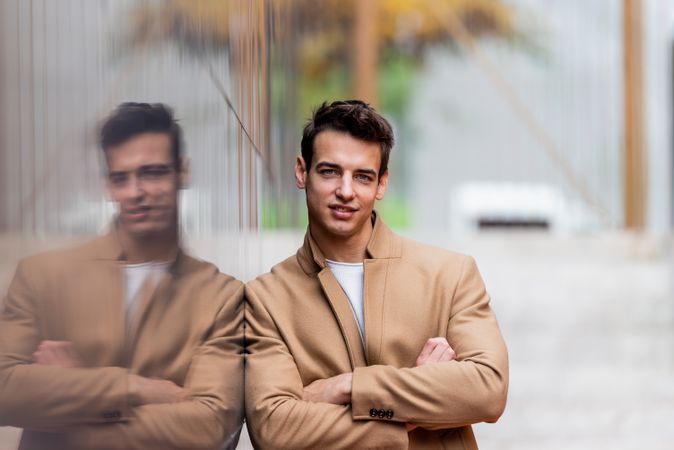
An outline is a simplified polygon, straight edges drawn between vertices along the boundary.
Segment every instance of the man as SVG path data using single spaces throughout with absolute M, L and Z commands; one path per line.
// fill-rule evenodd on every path
M 252 442 L 263 449 L 342 448 L 430 448 L 477 449 L 470 423 L 496 421 L 505 408 L 508 378 L 507 353 L 483 283 L 472 258 L 417 243 L 395 235 L 374 212 L 375 201 L 383 199 L 389 178 L 387 164 L 394 137 L 389 123 L 365 103 L 354 100 L 323 104 L 305 127 L 295 173 L 297 186 L 305 191 L 310 225 L 303 246 L 292 256 L 246 286 L 246 414 Z
M 74 249 L 38 255 L 21 261 L 9 289 L 0 318 L 0 424 L 24 428 L 20 449 L 215 449 L 236 445 L 243 417 L 243 283 L 218 272 L 217 267 L 186 255 L 179 247 L 178 192 L 187 182 L 187 165 L 181 154 L 181 130 L 168 107 L 160 104 L 124 103 L 117 108 L 101 127 L 101 144 L 107 164 L 107 188 L 119 211 L 109 234 Z

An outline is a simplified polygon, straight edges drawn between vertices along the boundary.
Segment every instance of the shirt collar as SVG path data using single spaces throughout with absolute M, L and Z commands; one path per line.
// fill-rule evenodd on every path
M 390 230 L 377 213 L 373 211 L 373 231 L 366 247 L 366 259 L 376 259 L 397 258 L 401 256 L 401 241 L 399 237 Z M 298 251 L 296 256 L 300 265 L 307 274 L 319 272 L 326 267 L 326 260 L 325 256 L 307 228 L 303 245 Z
M 97 240 L 97 259 L 112 261 L 124 262 L 128 259 L 119 237 L 118 226 L 115 220 L 112 222 L 109 232 Z M 165 261 L 170 262 L 169 268 L 169 272 L 173 274 L 179 273 L 185 267 L 185 254 L 179 245 Z

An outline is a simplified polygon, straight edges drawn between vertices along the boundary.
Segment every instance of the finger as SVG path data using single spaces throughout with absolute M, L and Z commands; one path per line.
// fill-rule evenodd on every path
M 63 346 L 63 341 L 55 341 L 45 340 L 40 343 L 38 347 L 38 351 L 42 353 L 42 358 L 52 362 L 57 356 Z
M 57 347 L 63 344 L 69 342 L 67 341 L 46 340 L 42 340 L 44 341 L 41 341 L 38 347 L 39 348 L 52 348 Z
M 435 347 L 436 343 L 430 339 L 428 340 L 427 340 L 418 356 L 417 360 L 425 360 L 430 354 Z
M 453 349 L 449 346 L 448 346 L 442 354 L 439 359 L 438 362 L 447 362 L 451 361 L 455 359 L 456 355 Z
M 305 401 L 316 402 L 316 394 L 318 390 L 318 388 L 317 384 L 318 384 L 320 380 L 316 380 L 303 388 L 303 400 Z
M 35 353 L 33 354 L 36 362 L 42 364 L 54 364 L 57 358 L 55 355 L 55 352 L 58 347 L 60 341 L 43 340 L 45 341 L 41 341 Z
M 48 365 L 54 365 L 58 359 L 55 354 L 54 350 L 51 346 L 47 346 L 39 351 L 40 357 L 40 363 Z
M 62 361 L 67 358 L 68 352 L 67 347 L 67 343 L 61 342 L 56 342 L 50 346 L 49 350 L 53 357 L 54 358 L 59 361 Z
M 438 362 L 443 354 L 449 347 L 450 346 L 446 343 L 438 343 L 431 353 L 427 359 L 426 363 L 434 362 Z
M 54 365 L 64 367 L 73 367 L 77 365 L 70 356 L 68 348 L 71 344 L 66 341 L 44 341 L 39 347 L 38 351 L 40 354 L 39 360 L 41 364 Z
M 51 347 L 51 345 L 50 341 L 42 341 L 38 346 L 37 350 L 39 351 L 43 351 Z
M 66 355 L 71 362 L 72 367 L 82 366 L 82 362 L 80 357 L 73 344 L 69 342 L 68 342 L 66 346 L 64 348 Z
M 417 365 L 420 365 L 426 362 L 428 358 L 434 350 L 436 346 L 443 343 L 448 345 L 446 339 L 441 337 L 435 337 L 427 340 L 422 349 L 417 359 Z

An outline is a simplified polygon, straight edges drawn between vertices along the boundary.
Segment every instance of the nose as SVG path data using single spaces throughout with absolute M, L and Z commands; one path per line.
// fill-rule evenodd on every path
M 354 198 L 355 194 L 353 187 L 353 182 L 351 176 L 345 175 L 341 178 L 341 182 L 336 191 L 336 194 L 340 199 L 348 201 Z
M 126 187 L 126 193 L 128 198 L 138 199 L 143 197 L 145 194 L 145 192 L 142 181 L 138 178 L 140 177 L 134 175 L 130 177 Z

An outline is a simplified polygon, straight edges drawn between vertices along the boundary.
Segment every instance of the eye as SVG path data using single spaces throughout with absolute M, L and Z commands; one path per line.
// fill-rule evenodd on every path
M 127 174 L 123 173 L 112 173 L 109 175 L 109 179 L 111 184 L 116 186 L 121 185 L 126 182 L 128 177 Z
M 149 180 L 154 180 L 162 178 L 170 173 L 170 168 L 163 166 L 158 166 L 154 167 L 150 167 L 142 169 L 139 173 L 139 178 Z
M 365 174 L 355 174 L 354 179 L 364 183 L 369 183 L 373 181 L 373 177 L 371 175 Z
M 324 168 L 319 170 L 319 174 L 323 175 L 324 176 L 334 176 L 338 174 L 337 170 L 332 168 Z

